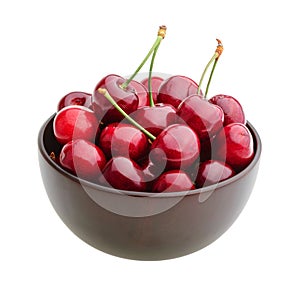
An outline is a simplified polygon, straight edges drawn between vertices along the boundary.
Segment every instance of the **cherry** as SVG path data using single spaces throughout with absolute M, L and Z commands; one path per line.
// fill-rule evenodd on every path
M 252 160 L 254 156 L 254 147 L 253 138 L 251 133 L 247 127 L 243 124 L 239 123 L 231 123 L 226 126 L 217 134 L 213 144 L 216 150 L 216 158 L 227 163 L 237 172 L 243 170 Z
M 156 137 L 150 133 L 141 125 L 125 112 L 111 96 L 106 89 L 102 88 L 99 88 L 98 91 L 101 95 L 105 97 L 118 112 L 128 121 L 133 125 L 143 132 L 145 134 L 152 140 L 155 140 Z
M 200 142 L 196 134 L 189 126 L 181 124 L 174 124 L 167 127 L 156 137 L 121 109 L 118 104 L 114 101 L 106 89 L 99 89 L 99 92 L 133 125 L 139 129 L 153 141 L 150 152 L 150 160 L 155 164 L 161 165 L 162 161 L 166 162 L 167 169 L 179 169 L 182 167 L 187 167 L 193 163 L 199 156 L 200 150 Z
M 129 116 L 136 121 L 150 133 L 155 136 L 156 136 L 164 129 L 170 125 L 175 123 L 177 119 L 176 111 L 174 107 L 170 105 L 166 104 L 160 103 L 155 104 L 155 99 L 154 101 L 153 94 L 152 83 L 157 80 L 161 82 L 162 78 L 158 77 L 154 78 L 152 75 L 153 66 L 156 55 L 159 45 L 154 49 L 149 70 L 149 77 L 146 79 L 148 86 L 149 106 L 140 107 L 134 112 Z
M 193 164 L 199 156 L 200 152 L 200 142 L 196 134 L 189 126 L 180 124 L 173 124 L 164 129 L 157 137 L 154 141 L 151 146 L 150 159 L 154 164 L 161 165 L 163 160 L 166 164 L 166 170 L 183 169 L 188 167 Z
M 97 116 L 102 122 L 106 124 L 116 122 L 120 122 L 124 117 L 124 115 L 118 112 L 114 105 L 103 96 L 100 91 L 104 89 L 110 94 L 110 96 L 127 115 L 136 110 L 139 104 L 139 98 L 137 92 L 134 88 L 130 83 L 134 78 L 140 70 L 151 55 L 158 47 L 160 43 L 165 36 L 166 32 L 166 26 L 160 26 L 158 31 L 156 40 L 148 53 L 144 59 L 132 75 L 126 80 L 120 76 L 112 74 L 105 77 L 96 85 L 92 98 L 93 108 Z
M 136 162 L 126 157 L 118 156 L 119 157 L 114 157 L 109 160 L 103 170 L 102 174 L 99 179 L 100 183 L 103 184 L 110 185 L 114 188 L 122 190 L 139 191 L 145 191 L 147 187 L 146 183 L 144 179 L 144 175 L 141 169 Z
M 182 101 L 178 108 L 177 115 L 182 119 L 197 133 L 201 142 L 213 137 L 223 126 L 223 119 L 224 115 L 222 110 L 217 106 L 208 102 L 208 101 L 202 98 L 199 95 L 195 94 L 191 95 Z
M 181 118 L 184 121 L 194 129 L 198 135 L 201 143 L 201 152 L 200 157 L 201 161 L 209 160 L 214 152 L 214 150 L 212 150 L 211 143 L 216 134 L 223 126 L 224 117 L 224 113 L 221 107 L 208 102 L 206 98 L 208 91 L 209 85 L 211 81 L 215 66 L 223 50 L 223 46 L 220 40 L 217 39 L 218 45 L 215 52 L 213 56 L 209 62 L 206 66 L 202 74 L 198 87 L 197 94 L 191 95 L 186 98 L 182 101 L 178 107 L 177 113 Z M 214 65 L 206 88 L 204 97 L 198 97 L 202 95 L 201 90 L 201 86 L 205 75 L 209 67 L 214 60 Z
M 200 140 L 201 144 L 201 149 L 200 158 L 203 163 L 205 161 L 211 159 L 213 151 L 212 150 L 212 144 L 214 137 L 210 138 L 208 138 L 204 140 Z
M 192 94 L 196 94 L 198 89 L 198 85 L 191 79 L 185 76 L 178 75 L 174 75 L 166 79 L 161 85 L 159 89 L 159 92 L 157 96 L 157 102 L 162 103 L 169 104 L 176 108 L 178 107 L 182 100 L 183 100 L 187 97 Z
M 220 95 L 216 95 L 209 99 L 209 102 L 213 104 L 218 105 L 223 110 L 224 114 L 224 126 L 225 126 L 231 123 L 239 123 L 246 124 L 245 114 L 241 105 L 238 101 L 238 100 L 231 96 L 222 94 L 218 94 Z
M 60 102 L 59 100 L 57 111 L 58 111 L 67 106 L 73 105 L 77 105 L 84 106 L 88 108 L 92 109 L 92 94 L 87 93 L 83 92 L 75 91 L 77 92 L 71 92 L 61 98 Z
M 186 191 L 195 189 L 195 187 L 193 183 L 189 177 L 184 171 L 178 170 L 171 170 L 166 172 L 165 172 L 154 182 L 152 190 L 154 192 L 169 192 Z
M 151 88 L 153 100 L 154 103 L 157 103 L 157 97 L 159 89 L 159 88 L 161 84 L 164 80 L 164 79 L 158 76 L 152 76 L 151 79 L 151 84 L 152 90 Z M 149 92 L 149 78 L 146 78 L 141 81 L 141 83 L 146 87 L 148 87 L 148 94 Z
M 213 56 L 209 62 L 206 66 L 202 74 L 201 78 L 199 82 L 197 93 L 189 96 L 184 99 L 183 100 L 178 107 L 177 113 L 181 118 L 184 121 L 191 127 L 193 128 L 198 135 L 201 143 L 205 143 L 206 150 L 209 152 L 210 146 L 208 141 L 215 136 L 218 131 L 223 127 L 224 113 L 222 109 L 219 106 L 209 103 L 206 98 L 209 86 L 215 66 L 223 50 L 223 46 L 220 40 L 217 39 L 218 45 L 216 50 Z M 215 62 L 206 89 L 204 97 L 200 97 L 201 95 L 201 85 L 208 68 L 214 60 Z
M 139 102 L 138 103 L 138 107 L 142 107 L 147 106 L 151 103 L 149 103 L 148 91 L 146 87 L 141 83 L 135 80 L 131 80 L 130 84 L 135 90 L 135 92 L 138 97 Z
M 218 183 L 227 179 L 235 175 L 235 171 L 227 164 L 223 162 L 215 160 L 207 160 L 209 161 L 202 162 L 200 165 L 196 179 L 196 184 L 200 187 L 208 186 L 214 184 Z
M 81 139 L 76 139 L 78 140 L 73 140 L 64 145 L 60 153 L 59 162 L 61 166 L 65 168 L 74 174 L 81 178 L 94 181 L 103 167 L 104 167 L 106 163 L 106 159 L 104 154 L 100 148 L 94 144 L 88 141 Z
M 73 106 L 68 106 L 58 111 L 54 118 L 53 126 L 54 134 L 58 142 L 65 144 L 70 141 L 76 139 L 83 139 L 92 141 L 95 139 L 98 128 L 98 120 L 93 111 L 83 106 L 75 105 L 71 105 Z
M 106 124 L 114 122 L 119 122 L 124 118 L 114 107 L 108 100 L 103 97 L 99 90 L 105 88 L 109 93 L 116 103 L 128 114 L 129 114 L 137 109 L 139 100 L 136 94 L 133 86 L 129 85 L 123 89 L 121 86 L 126 80 L 122 77 L 114 74 L 110 74 L 103 78 L 96 86 L 93 93 L 92 98 L 93 108 L 99 120 L 100 120 Z
M 127 157 L 136 161 L 143 158 L 149 150 L 149 143 L 147 137 L 138 129 L 132 125 L 123 123 L 111 123 L 104 128 L 100 134 L 99 145 L 102 149 L 108 158 L 118 156 L 123 156 Z
M 167 104 L 158 103 L 151 107 L 150 106 L 146 106 L 138 108 L 137 110 L 130 114 L 130 116 L 151 133 L 156 136 L 164 129 L 169 126 L 176 123 L 177 119 L 176 109 L 172 106 Z
M 199 157 L 200 149 L 200 142 L 195 132 L 191 128 L 186 125 L 180 124 L 172 124 L 166 128 L 156 137 L 136 121 L 132 117 L 125 113 L 123 109 L 115 102 L 106 89 L 99 89 L 99 93 L 101 93 L 129 122 L 140 130 L 153 141 L 150 150 L 149 158 L 156 165 L 164 165 L 168 169 L 180 169 L 181 167 L 185 168 L 192 164 Z
M 154 182 L 164 171 L 165 165 L 156 165 L 148 158 L 143 161 L 139 163 L 143 172 L 145 181 L 147 184 L 147 191 L 151 191 Z

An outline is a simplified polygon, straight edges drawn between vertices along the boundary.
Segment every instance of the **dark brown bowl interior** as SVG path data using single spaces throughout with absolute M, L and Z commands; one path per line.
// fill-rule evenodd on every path
M 40 169 L 46 191 L 55 210 L 66 225 L 81 239 L 92 246 L 100 250 L 113 255 L 125 258 L 143 260 L 158 260 L 174 258 L 189 254 L 205 247 L 222 235 L 235 221 L 246 204 L 254 186 L 258 170 L 261 151 L 261 141 L 257 132 L 248 121 L 247 125 L 253 136 L 255 144 L 255 157 L 248 167 L 235 176 L 216 185 L 190 191 L 151 194 L 143 192 L 121 191 L 82 180 L 64 170 L 51 159 L 50 152 L 58 154 L 60 147 L 54 138 L 52 125 L 54 114 L 41 127 L 38 138 L 39 158 Z

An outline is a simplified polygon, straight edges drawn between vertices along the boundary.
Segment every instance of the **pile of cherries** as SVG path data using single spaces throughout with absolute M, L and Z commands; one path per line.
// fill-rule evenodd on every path
M 250 163 L 254 155 L 253 138 L 247 127 L 243 108 L 234 97 L 226 95 L 217 95 L 207 100 L 207 92 L 214 69 L 223 50 L 222 42 L 218 40 L 217 50 L 205 68 L 199 84 L 185 76 L 175 75 L 166 79 L 156 76 L 152 76 L 152 72 L 155 56 L 161 41 L 165 37 L 166 27 L 160 26 L 156 41 L 139 67 L 129 79 L 113 74 L 107 75 L 99 81 L 92 94 L 81 92 L 72 92 L 66 95 L 59 101 L 58 110 L 54 118 L 53 127 L 54 134 L 61 148 L 59 155 L 52 156 L 62 167 L 80 178 L 99 184 L 122 190 L 156 192 L 186 191 L 218 183 L 240 172 Z M 133 79 L 152 54 L 149 77 L 140 82 Z M 200 88 L 207 69 L 213 62 L 213 66 L 205 93 Z

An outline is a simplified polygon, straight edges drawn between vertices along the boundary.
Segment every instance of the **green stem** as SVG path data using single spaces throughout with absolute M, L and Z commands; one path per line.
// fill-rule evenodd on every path
M 219 58 L 215 58 L 215 59 L 211 72 L 206 88 L 205 94 L 204 95 L 205 100 L 207 97 L 208 92 L 212 77 L 213 74 L 217 63 Z
M 154 101 L 153 100 L 152 83 L 152 74 L 154 62 L 154 60 L 156 56 L 158 49 L 160 45 L 160 42 L 154 50 L 151 61 L 149 70 L 148 83 L 149 97 L 150 107 L 154 107 L 155 105 Z
M 223 46 L 222 42 L 218 39 L 216 39 L 218 43 L 217 47 L 214 54 L 210 60 L 207 64 L 202 74 L 198 87 L 197 94 L 200 95 L 201 87 L 204 77 L 210 65 L 214 62 L 208 82 L 205 93 L 204 98 L 205 99 L 206 99 L 208 90 L 211 82 L 212 76 L 214 72 L 217 62 L 223 51 Z
M 103 88 L 99 88 L 97 91 L 101 94 L 117 109 L 128 121 L 139 129 L 147 136 L 153 141 L 157 138 L 156 137 L 148 131 L 132 118 L 123 110 L 111 96 L 107 90 Z
M 162 39 L 164 39 L 166 31 L 166 25 L 165 27 L 164 25 L 159 27 L 158 35 L 156 40 L 146 56 L 138 67 L 135 71 L 131 76 L 131 77 L 124 82 L 121 86 L 122 89 L 126 89 L 130 82 L 131 82 L 141 69 L 149 58 L 153 52 L 159 45 Z
M 218 56 L 217 52 L 216 54 L 215 52 L 214 54 L 210 60 L 207 64 L 202 74 L 198 87 L 197 94 L 200 95 L 200 94 L 202 83 L 209 67 L 212 63 Z

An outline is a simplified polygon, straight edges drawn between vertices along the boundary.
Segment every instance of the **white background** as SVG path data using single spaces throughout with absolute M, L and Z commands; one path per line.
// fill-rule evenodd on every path
M 299 287 L 300 235 L 299 188 L 297 182 L 299 174 L 299 86 L 299 17 L 297 1 L 288 0 L 284 1 L 188 1 L 118 1 L 0 1 L 0 35 L 1 151 L 1 188 L 0 217 L 1 225 L 0 248 L 0 287 L 230 287 Z M 211 96 L 217 93 L 229 94 L 238 98 L 244 107 L 248 119 L 260 133 L 263 143 L 263 151 L 260 169 L 256 184 L 248 204 L 234 225 L 218 240 L 206 248 L 191 255 L 167 261 L 143 262 L 122 259 L 105 254 L 87 245 L 70 232 L 55 213 L 48 199 L 40 177 L 37 156 L 37 134 L 42 123 L 55 111 L 58 100 L 66 93 L 77 90 L 90 92 L 102 77 L 110 73 L 125 75 L 132 73 L 146 53 L 155 39 L 158 26 L 164 24 L 168 27 L 167 36 L 162 44 L 156 60 L 155 70 L 166 73 L 187 75 L 197 82 L 216 45 L 215 37 L 222 39 L 225 48 L 215 72 L 210 91 Z

